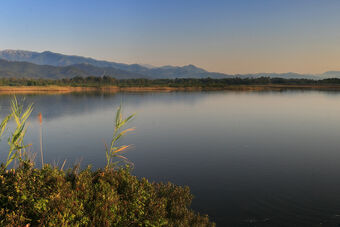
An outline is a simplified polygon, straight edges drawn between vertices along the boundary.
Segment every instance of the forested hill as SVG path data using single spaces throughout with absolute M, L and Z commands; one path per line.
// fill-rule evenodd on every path
M 38 65 L 26 62 L 14 62 L 0 59 L 0 77 L 23 78 L 36 78 L 53 79 L 72 78 L 76 76 L 81 77 L 87 77 L 94 76 L 99 77 L 105 75 L 119 79 L 144 78 L 147 76 L 136 73 L 134 73 L 110 67 L 103 68 L 94 66 L 87 64 L 80 64 L 68 66 L 59 67 L 47 65 Z

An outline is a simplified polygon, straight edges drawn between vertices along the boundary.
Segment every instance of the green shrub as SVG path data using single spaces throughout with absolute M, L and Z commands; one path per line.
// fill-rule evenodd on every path
M 169 183 L 151 183 L 144 179 L 140 179 L 131 175 L 129 169 L 123 168 L 117 170 L 105 168 L 94 171 L 88 168 L 78 173 L 71 170 L 63 171 L 45 164 L 43 169 L 33 168 L 33 164 L 21 163 L 17 169 L 6 170 L 3 166 L 0 171 L 0 226 L 24 226 L 28 224 L 32 226 L 157 226 L 215 226 L 209 220 L 207 216 L 202 216 L 196 213 L 189 208 L 192 198 L 188 187 L 182 187 Z

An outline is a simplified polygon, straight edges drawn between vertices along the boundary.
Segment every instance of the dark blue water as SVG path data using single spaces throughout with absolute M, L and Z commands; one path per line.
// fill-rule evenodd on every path
M 125 154 L 135 165 L 134 174 L 156 181 L 170 181 L 180 185 L 189 185 L 195 197 L 192 207 L 199 212 L 208 214 L 220 226 L 338 226 L 340 222 L 340 93 L 335 92 L 301 91 L 289 91 L 285 92 L 197 92 L 101 94 L 95 93 L 59 95 L 26 95 L 26 102 L 34 102 L 35 108 L 31 118 L 26 142 L 33 144 L 31 151 L 38 153 L 36 159 L 39 166 L 39 133 L 37 113 L 43 112 L 43 148 L 46 162 L 60 164 L 66 159 L 66 166 L 71 166 L 77 161 L 81 161 L 83 167 L 91 163 L 94 168 L 105 166 L 105 154 L 104 141 L 109 142 L 112 133 L 115 110 L 122 101 L 124 114 L 137 113 L 137 117 L 130 125 L 135 131 L 123 139 L 122 144 L 133 144 L 133 148 Z M 0 96 L 1 117 L 8 112 L 9 96 Z M 4 138 L 2 146 L 1 160 L 6 157 L 7 146 Z

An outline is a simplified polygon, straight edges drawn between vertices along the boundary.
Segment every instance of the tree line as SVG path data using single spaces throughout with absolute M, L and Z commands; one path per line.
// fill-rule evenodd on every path
M 316 80 L 310 79 L 296 79 L 274 78 L 267 77 L 253 78 L 226 78 L 220 79 L 204 78 L 200 79 L 188 78 L 166 79 L 117 79 L 108 76 L 96 77 L 92 76 L 88 77 L 77 77 L 54 80 L 55 79 L 42 79 L 20 78 L 0 78 L 0 86 L 47 86 L 51 85 L 62 86 L 109 86 L 130 87 L 134 86 L 143 87 L 159 86 L 174 87 L 223 87 L 233 85 L 333 85 L 340 84 L 340 78 L 333 78 Z

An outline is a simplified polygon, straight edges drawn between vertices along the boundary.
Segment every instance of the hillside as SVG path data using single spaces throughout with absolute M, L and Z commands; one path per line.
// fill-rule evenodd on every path
M 32 63 L 24 62 L 14 62 L 0 59 L 0 77 L 15 77 L 20 78 L 24 77 L 29 78 L 44 78 L 53 79 L 72 78 L 76 76 L 82 77 L 97 76 L 101 76 L 105 75 L 117 78 L 118 79 L 143 78 L 146 76 L 135 73 L 133 73 L 122 70 L 109 67 L 107 68 L 101 68 L 86 64 L 82 64 L 60 67 L 53 66 L 47 65 L 37 65 Z
M 143 77 L 151 79 L 160 78 L 202 78 L 206 77 L 219 78 L 228 76 L 224 74 L 207 72 L 206 70 L 197 67 L 193 65 L 189 65 L 181 67 L 177 66 L 173 66 L 153 67 L 136 64 L 126 64 L 104 61 L 78 56 L 65 55 L 48 51 L 39 53 L 37 52 L 17 50 L 4 50 L 0 52 L 0 58 L 10 61 L 21 62 L 27 62 L 39 65 L 46 65 L 58 67 L 75 66 L 78 70 L 80 67 L 83 73 L 90 74 L 94 76 L 99 76 L 106 72 L 111 72 L 113 75 L 126 78 L 141 78 Z M 86 67 L 91 71 L 84 71 Z M 94 66 L 91 69 L 88 65 Z M 95 75 L 91 73 L 96 72 Z M 131 74 L 127 74 L 128 71 Z
M 262 77 L 294 79 L 313 79 L 340 78 L 340 71 L 331 71 L 320 74 L 300 74 L 291 72 L 285 73 L 266 73 L 238 74 L 232 75 L 214 72 L 209 72 L 203 69 L 190 64 L 185 66 L 167 66 L 157 67 L 149 65 L 133 64 L 127 64 L 98 60 L 81 56 L 67 55 L 46 51 L 40 53 L 36 52 L 19 50 L 2 50 L 0 53 L 0 77 L 19 77 L 42 78 L 58 79 L 63 78 L 69 78 L 77 76 L 85 77 L 92 76 L 101 76 L 105 75 L 121 79 L 143 78 L 152 79 L 198 78 L 206 78 L 210 77 L 215 79 L 236 77 L 245 78 L 258 78 Z

